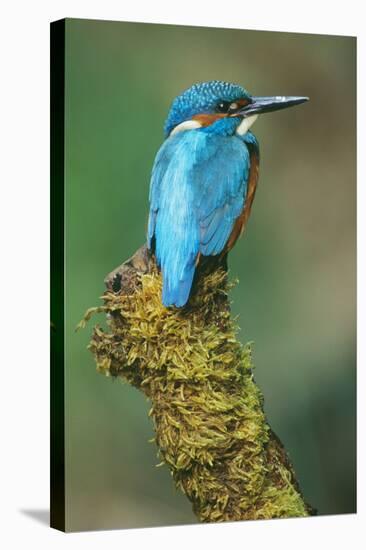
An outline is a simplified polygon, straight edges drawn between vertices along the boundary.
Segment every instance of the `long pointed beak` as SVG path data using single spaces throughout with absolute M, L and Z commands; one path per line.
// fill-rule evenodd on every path
M 309 97 L 293 96 L 272 96 L 268 97 L 252 97 L 252 102 L 248 104 L 234 114 L 245 116 L 249 116 L 253 114 L 265 113 L 287 108 L 293 106 L 303 103 L 309 100 Z

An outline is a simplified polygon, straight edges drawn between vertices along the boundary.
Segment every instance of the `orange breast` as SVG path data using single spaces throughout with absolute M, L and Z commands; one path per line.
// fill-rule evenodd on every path
M 227 242 L 225 249 L 225 253 L 231 250 L 242 233 L 243 232 L 249 217 L 257 186 L 259 171 L 259 158 L 257 153 L 252 149 L 250 149 L 250 167 L 247 190 L 247 194 L 242 212 L 235 222 L 232 232 Z

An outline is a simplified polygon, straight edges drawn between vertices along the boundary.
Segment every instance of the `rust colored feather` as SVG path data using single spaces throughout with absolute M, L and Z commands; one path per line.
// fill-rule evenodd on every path
M 259 171 L 259 158 L 257 153 L 252 148 L 250 151 L 250 169 L 248 181 L 248 190 L 243 209 L 241 215 L 237 218 L 232 231 L 225 248 L 225 253 L 231 250 L 242 233 L 243 232 L 249 217 L 257 186 Z
M 227 117 L 227 114 L 223 113 L 208 114 L 202 113 L 203 114 L 199 114 L 192 116 L 192 120 L 196 120 L 200 123 L 202 127 L 206 127 L 209 126 L 218 120 Z

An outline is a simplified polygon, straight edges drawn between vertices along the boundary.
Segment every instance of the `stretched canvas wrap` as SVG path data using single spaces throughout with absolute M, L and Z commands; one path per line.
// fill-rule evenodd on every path
M 75 531 L 298 517 L 356 512 L 356 38 L 350 37 L 71 19 L 51 23 L 51 486 L 51 525 L 60 530 Z

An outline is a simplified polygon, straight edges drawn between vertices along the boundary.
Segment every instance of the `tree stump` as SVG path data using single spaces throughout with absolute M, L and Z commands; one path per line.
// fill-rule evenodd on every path
M 103 312 L 107 315 L 108 331 L 95 326 L 89 347 L 95 358 L 98 371 L 108 376 L 121 377 L 144 393 L 152 403 L 150 413 L 155 429 L 155 439 L 162 462 L 168 465 L 177 487 L 181 489 L 192 503 L 194 512 L 202 522 L 213 522 L 310 516 L 316 512 L 304 501 L 292 466 L 281 442 L 271 429 L 264 414 L 262 395 L 254 379 L 250 344 L 244 346 L 237 340 L 237 328 L 230 314 L 229 292 L 231 285 L 228 281 L 225 258 L 203 262 L 197 271 L 190 301 L 185 308 L 165 308 L 161 302 L 162 280 L 154 258 L 144 245 L 128 260 L 108 275 L 105 281 L 107 289 L 103 295 L 104 305 L 89 309 L 81 323 L 82 327 L 94 312 Z

